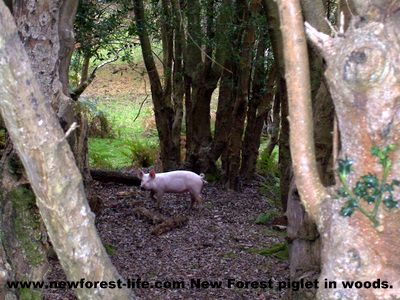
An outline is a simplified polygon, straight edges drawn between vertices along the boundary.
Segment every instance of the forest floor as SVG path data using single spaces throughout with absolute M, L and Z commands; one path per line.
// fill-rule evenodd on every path
M 184 226 L 157 236 L 149 231 L 155 226 L 147 220 L 134 215 L 133 210 L 138 206 L 156 212 L 156 203 L 149 198 L 148 192 L 120 184 L 95 182 L 96 193 L 104 202 L 103 210 L 96 218 L 96 225 L 101 239 L 118 271 L 125 280 L 136 281 L 139 277 L 142 283 L 148 281 L 150 288 L 134 288 L 135 294 L 143 299 L 278 299 L 284 294 L 285 290 L 278 291 L 278 283 L 289 280 L 289 263 L 274 256 L 267 257 L 251 251 L 254 249 L 263 249 L 285 241 L 285 233 L 272 230 L 271 226 L 257 224 L 253 221 L 261 214 L 276 209 L 259 188 L 259 183 L 255 182 L 249 185 L 244 185 L 241 192 L 227 192 L 219 183 L 207 183 L 203 190 L 203 199 L 204 209 L 199 211 L 196 204 L 194 210 L 189 210 L 190 196 L 186 194 L 165 194 L 159 213 L 166 218 L 186 216 L 190 219 Z M 44 300 L 69 300 L 76 299 L 73 291 L 68 289 L 48 289 L 44 291 Z M 65 276 L 57 260 L 52 259 L 52 269 L 48 275 L 48 281 L 66 281 Z M 201 287 L 195 287 L 200 282 L 205 285 Z M 155 288 L 159 283 L 165 288 Z M 251 282 L 246 289 L 245 282 Z M 207 282 L 211 285 L 206 289 Z
M 285 243 L 285 231 L 279 232 L 272 229 L 271 224 L 256 224 L 255 220 L 260 214 L 279 210 L 260 188 L 261 184 L 255 181 L 248 185 L 244 185 L 241 192 L 226 191 L 220 183 L 207 183 L 202 190 L 204 210 L 199 211 L 196 204 L 195 209 L 189 210 L 190 198 L 189 194 L 165 194 L 160 211 L 156 211 L 156 203 L 149 198 L 149 193 L 133 187 L 120 184 L 95 182 L 95 194 L 103 200 L 103 208 L 96 218 L 96 224 L 99 235 L 120 275 L 127 281 L 135 282 L 139 277 L 142 283 L 146 281 L 151 285 L 159 284 L 166 285 L 180 284 L 179 288 L 134 288 L 135 294 L 145 300 L 194 299 L 198 300 L 215 299 L 247 299 L 278 299 L 284 294 L 285 290 L 278 291 L 278 283 L 289 280 L 289 262 L 273 255 L 268 257 L 257 253 L 279 243 Z M 115 99 L 125 99 L 129 108 L 137 99 L 138 95 L 149 93 L 149 86 L 147 78 L 140 75 L 141 64 L 135 72 L 118 64 L 108 66 L 100 70 L 96 78 L 86 91 L 89 95 L 108 101 Z M 151 230 L 156 226 L 134 213 L 134 208 L 142 207 L 168 218 L 186 215 L 189 219 L 185 225 L 160 235 L 152 235 Z M 43 295 L 44 300 L 73 300 L 77 299 L 71 289 L 54 289 L 46 288 Z M 56 258 L 51 260 L 51 269 L 47 277 L 47 281 L 67 281 L 62 269 Z M 198 282 L 202 282 L 202 287 L 195 287 Z M 249 287 L 245 288 L 245 282 L 251 282 Z M 207 281 L 211 286 L 206 288 Z

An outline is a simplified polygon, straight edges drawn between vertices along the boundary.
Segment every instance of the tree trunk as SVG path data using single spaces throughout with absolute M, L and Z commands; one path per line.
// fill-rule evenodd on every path
M 47 251 L 48 245 L 46 231 L 35 203 L 35 198 L 28 183 L 21 163 L 18 163 L 18 158 L 9 139 L 7 141 L 9 151 L 5 152 L 2 159 L 2 206 L 6 209 L 2 219 L 8 226 L 4 228 L 5 236 L 13 237 L 4 240 L 3 245 L 7 259 L 15 275 L 13 279 L 43 280 L 47 267 Z M 65 55 L 59 58 L 62 66 L 69 62 L 71 51 L 72 23 L 76 12 L 77 1 L 69 1 L 68 12 L 63 9 L 63 1 L 52 1 L 36 3 L 28 6 L 27 2 L 14 1 L 12 6 L 15 21 L 18 26 L 20 37 L 31 60 L 31 64 L 36 74 L 36 78 L 39 82 L 42 90 L 50 101 L 55 112 L 59 112 L 61 107 L 69 107 L 69 99 L 64 95 L 60 81 L 58 60 L 59 56 L 60 43 L 62 43 Z M 73 120 L 72 108 L 69 112 L 63 120 L 72 124 Z M 25 234 L 38 237 L 37 239 L 26 238 Z M 64 41 L 70 41 L 65 43 L 60 42 L 59 35 L 60 33 Z M 32 290 L 32 297 L 38 291 Z M 37 255 L 32 255 L 32 251 L 37 251 Z M 67 71 L 64 67 L 64 71 L 67 76 Z M 58 32 L 63 27 L 64 31 Z M 15 209 L 18 205 L 22 208 Z
M 370 154 L 372 146 L 382 148 L 390 144 L 398 144 L 400 128 L 400 120 L 398 99 L 400 95 L 398 69 L 395 63 L 398 59 L 400 44 L 397 29 L 400 25 L 399 19 L 393 13 L 399 9 L 399 4 L 392 1 L 382 1 L 380 14 L 371 14 L 375 7 L 360 3 L 355 7 L 360 16 L 353 19 L 344 38 L 327 39 L 322 48 L 328 67 L 326 74 L 334 101 L 338 120 L 342 149 L 338 155 L 342 158 L 349 157 L 353 162 L 353 173 L 348 176 L 347 183 L 353 188 L 362 176 L 373 173 L 381 180 L 383 175 L 383 171 L 376 158 Z M 385 299 L 400 293 L 400 284 L 397 271 L 400 267 L 400 259 L 392 251 L 400 246 L 396 232 L 400 218 L 397 210 L 392 211 L 379 207 L 378 219 L 380 226 L 375 228 L 369 219 L 357 210 L 350 218 L 334 217 L 344 205 L 343 199 L 330 202 L 323 201 L 319 221 L 328 216 L 330 221 L 325 230 L 330 233 L 339 228 L 346 228 L 342 235 L 336 237 L 335 242 L 323 236 L 323 268 L 321 276 L 338 280 L 338 269 L 343 270 L 339 280 L 372 281 L 378 279 L 389 281 L 391 289 L 356 289 L 343 292 L 346 297 L 370 299 Z M 400 171 L 400 152 L 398 146 L 390 156 L 392 163 L 387 179 L 389 183 Z M 319 291 L 319 297 L 326 297 L 339 292 L 340 286 L 334 289 Z M 369 212 L 373 209 L 362 200 L 361 206 Z M 400 201 L 398 190 L 394 194 L 394 201 Z M 333 47 L 328 50 L 328 45 Z M 369 274 L 374 274 L 373 279 Z
M 181 134 L 183 119 L 183 105 L 184 101 L 185 87 L 183 65 L 183 47 L 182 42 L 184 37 L 183 36 L 182 28 L 179 26 L 175 26 L 174 47 L 174 63 L 172 85 L 172 99 L 175 110 L 175 116 L 174 121 L 172 125 L 172 141 L 173 147 L 177 150 L 173 150 L 180 156 L 176 159 L 180 162 L 179 166 L 180 168 L 182 160 L 186 158 L 186 156 L 182 158 L 181 148 Z M 172 0 L 171 2 L 174 8 L 177 8 L 178 5 L 178 1 Z M 178 24 L 179 18 L 174 14 L 174 24 Z M 175 11 L 180 11 L 177 9 L 175 9 Z
M 281 77 L 278 84 L 278 89 L 279 89 L 277 97 L 278 97 L 280 104 L 280 110 L 281 114 L 280 123 L 279 148 L 279 160 L 280 182 L 280 192 L 282 208 L 286 213 L 289 199 L 290 196 L 288 187 L 291 183 L 291 179 L 290 176 L 292 167 L 291 158 L 291 154 L 289 144 L 289 123 L 288 98 L 286 82 L 285 78 Z
M 245 25 L 241 57 L 238 69 L 238 82 L 235 102 L 232 115 L 232 129 L 229 138 L 228 146 L 229 152 L 229 161 L 227 171 L 227 182 L 226 184 L 229 189 L 238 190 L 240 181 L 239 174 L 243 134 L 248 102 L 248 95 L 252 53 L 255 40 L 255 26 L 249 22 L 251 16 L 257 14 L 260 8 L 260 2 L 255 0 L 249 4 L 249 7 L 245 1 L 239 1 L 237 9 L 244 9 L 245 13 L 245 20 L 250 23 Z
M 144 60 L 151 86 L 151 90 L 153 102 L 157 129 L 160 141 L 161 154 L 160 154 L 164 172 L 165 171 L 176 169 L 180 164 L 180 140 L 176 142 L 181 138 L 173 135 L 178 135 L 176 129 L 179 125 L 179 120 L 181 116 L 179 103 L 177 111 L 174 107 L 171 98 L 172 50 L 172 40 L 173 30 L 170 26 L 170 20 L 168 16 L 164 24 L 168 29 L 164 31 L 163 44 L 164 50 L 164 89 L 162 86 L 159 74 L 154 60 L 149 36 L 146 25 L 143 2 L 142 0 L 136 0 L 134 4 L 135 17 Z M 170 4 L 165 2 L 164 4 L 170 9 Z M 166 13 L 167 8 L 164 6 L 164 13 Z M 175 130 L 172 129 L 175 122 Z
M 186 45 L 184 53 L 186 83 L 189 84 L 190 94 L 186 93 L 186 118 L 187 138 L 188 144 L 187 151 L 186 164 L 187 168 L 197 172 L 215 172 L 215 162 L 211 153 L 211 145 L 212 139 L 211 130 L 210 105 L 213 92 L 216 88 L 222 72 L 222 65 L 225 59 L 225 52 L 224 43 L 225 37 L 222 32 L 218 32 L 218 27 L 221 22 L 225 22 L 229 17 L 225 8 L 230 1 L 224 0 L 222 3 L 222 8 L 219 16 L 214 25 L 214 19 L 215 1 L 209 1 L 206 6 L 206 28 L 205 37 L 203 37 L 203 30 L 201 25 L 202 19 L 202 7 L 198 1 L 189 1 L 188 4 L 189 9 L 185 10 L 187 17 L 187 28 Z
M 300 200 L 297 193 L 289 193 L 287 214 L 288 220 L 288 230 L 289 248 L 291 261 L 290 268 L 292 281 L 297 281 L 304 278 L 310 281 L 314 281 L 318 278 L 320 270 L 321 252 L 321 241 L 316 224 L 300 204 Z M 332 162 L 333 122 L 334 112 L 332 100 L 328 91 L 324 80 L 322 80 L 324 69 L 322 59 L 318 54 L 313 51 L 312 47 L 308 47 L 309 51 L 311 90 L 311 94 L 313 113 L 315 151 L 317 166 L 322 183 L 326 186 L 334 184 L 333 169 Z M 304 16 L 307 22 L 311 23 L 320 30 L 325 32 L 329 32 L 328 24 L 322 20 L 325 13 L 323 1 L 314 1 L 302 0 L 301 3 Z M 290 292 L 293 299 L 315 299 L 317 288 L 301 293 Z M 294 180 L 291 184 L 295 185 Z
M 37 78 L 45 95 L 49 99 L 65 133 L 75 121 L 79 128 L 69 135 L 68 140 L 84 180 L 85 189 L 90 205 L 93 197 L 92 182 L 89 170 L 87 120 L 80 112 L 75 102 L 71 100 L 68 87 L 69 83 L 68 76 L 70 62 L 74 47 L 73 25 L 78 5 L 78 0 L 69 1 L 61 0 L 36 3 L 33 7 L 26 2 L 14 1 L 13 13 L 22 41 L 31 60 Z
M 278 143 L 279 139 L 280 129 L 280 99 L 279 95 L 277 91 L 275 91 L 274 96 L 273 95 L 274 99 L 273 105 L 272 112 L 268 117 L 266 123 L 270 139 L 265 151 L 267 152 L 268 156 L 270 156 Z
M 214 138 L 212 143 L 211 152 L 214 161 L 217 161 L 221 156 L 222 170 L 227 170 L 228 156 L 227 146 L 231 127 L 232 117 L 232 113 L 234 101 L 233 83 L 234 81 L 233 74 L 235 73 L 236 67 L 230 58 L 227 58 L 221 78 L 219 89 L 218 103 L 216 115 L 215 129 Z M 226 178 L 225 173 L 222 177 Z
M 211 148 L 212 157 L 215 162 L 221 157 L 223 182 L 227 182 L 228 169 L 230 154 L 228 147 L 230 133 L 232 129 L 233 114 L 232 113 L 236 97 L 237 89 L 236 90 L 237 83 L 238 65 L 236 56 L 238 49 L 241 49 L 243 32 L 244 10 L 242 9 L 235 9 L 233 19 L 234 29 L 229 35 L 229 39 L 231 42 L 227 44 L 229 50 L 225 60 L 219 88 L 218 105 L 216 115 L 215 129 L 213 142 Z
M 287 117 L 288 116 L 287 99 L 286 82 L 284 76 L 285 69 L 284 68 L 283 49 L 283 45 L 278 9 L 276 2 L 271 0 L 263 0 L 263 4 L 266 9 L 266 14 L 268 21 L 268 29 L 271 40 L 275 63 L 277 66 L 277 71 L 276 92 L 275 101 L 279 101 L 280 105 L 280 119 L 279 150 L 280 189 L 281 195 L 281 200 L 283 211 L 286 211 L 289 194 L 288 186 L 290 186 L 291 159 L 289 145 L 289 125 Z
M 47 260 L 48 249 L 49 247 L 46 229 L 40 216 L 35 197 L 25 173 L 20 160 L 13 148 L 11 142 L 7 142 L 7 146 L 0 162 L 2 167 L 2 171 L 0 175 L 1 183 L 0 195 L 1 217 L 1 245 L 0 249 L 1 257 L 0 296 L 1 299 L 12 299 L 13 295 L 18 298 L 21 292 L 20 290 L 10 290 L 6 288 L 7 281 L 42 281 L 49 267 Z M 42 292 L 42 289 L 29 289 L 27 292 L 32 299 L 39 299 Z
M 0 1 L 0 21 L 2 29 L 0 52 L 2 59 L 0 63 L 0 80 L 2 84 L 0 91 L 0 109 L 10 136 L 23 165 L 36 197 L 38 207 L 57 255 L 69 280 L 79 281 L 83 278 L 88 281 L 113 281 L 122 280 L 112 264 L 96 232 L 94 224 L 94 216 L 90 211 L 85 195 L 82 180 L 66 138 L 52 109 L 47 98 L 41 93 L 39 85 L 33 74 L 29 59 L 19 39 L 13 18 L 4 4 Z M 134 296 L 126 289 L 76 289 L 78 296 L 82 299 L 130 299 Z
M 398 182 L 391 182 L 400 171 L 400 152 L 397 146 L 386 156 L 375 149 L 374 154 L 380 154 L 379 159 L 370 152 L 373 146 L 383 149 L 391 144 L 398 146 L 400 127 L 399 105 L 400 89 L 397 63 L 400 44 L 397 29 L 400 24 L 396 13 L 400 7 L 397 1 L 382 1 L 375 3 L 360 1 L 355 2 L 356 11 L 360 16 L 354 18 L 345 34 L 341 32 L 334 38 L 316 31 L 311 25 L 306 25 L 308 37 L 321 49 L 328 67 L 326 73 L 338 118 L 341 141 L 341 160 L 339 171 L 342 183 L 325 190 L 318 173 L 313 147 L 312 125 L 309 121 L 312 113 L 310 95 L 306 48 L 300 10 L 294 1 L 281 1 L 282 30 L 286 41 L 285 56 L 288 82 L 292 84 L 289 89 L 291 134 L 305 137 L 301 140 L 291 139 L 294 172 L 302 201 L 310 217 L 317 223 L 322 239 L 322 272 L 320 276 L 320 284 L 329 279 L 329 288 L 324 284 L 320 285 L 317 297 L 323 299 L 345 298 L 350 299 L 390 299 L 400 294 L 400 282 L 398 276 L 400 259 L 394 249 L 399 248 L 398 227 L 400 216 L 397 208 L 399 199 Z M 361 188 L 375 176 L 377 181 L 367 185 L 366 194 L 376 190 L 378 196 L 368 203 Z M 363 287 L 344 288 L 343 282 L 358 281 Z M 382 168 L 390 159 L 391 167 Z M 349 163 L 345 156 L 351 159 L 351 168 Z M 337 195 L 339 187 L 341 192 Z
M 262 41 L 267 41 L 268 37 L 264 36 L 258 44 L 253 78 L 252 83 L 252 94 L 247 113 L 247 117 L 246 128 L 243 143 L 242 157 L 240 173 L 241 177 L 245 180 L 251 180 L 256 172 L 256 167 L 259 151 L 261 135 L 264 124 L 273 102 L 273 94 L 271 91 L 273 90 L 276 77 L 276 67 L 271 67 L 267 77 L 265 69 L 265 65 L 267 45 Z

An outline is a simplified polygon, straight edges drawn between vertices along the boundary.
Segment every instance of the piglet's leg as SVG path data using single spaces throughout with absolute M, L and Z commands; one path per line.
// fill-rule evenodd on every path
M 192 209 L 195 201 L 196 200 L 198 204 L 198 206 L 200 210 L 203 209 L 202 203 L 202 199 L 201 196 L 194 193 L 192 194 L 191 195 L 191 202 L 190 209 Z
M 164 195 L 160 194 L 157 194 L 157 209 L 160 209 L 160 207 L 162 200 L 162 196 Z
M 192 209 L 193 209 L 194 204 L 195 200 L 195 198 L 191 193 L 191 203 L 189 208 Z

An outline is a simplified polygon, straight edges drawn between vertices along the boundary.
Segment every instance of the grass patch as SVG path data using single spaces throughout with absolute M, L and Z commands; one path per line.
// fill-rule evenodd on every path
M 96 168 L 119 169 L 125 167 L 134 165 L 136 167 L 152 165 L 159 154 L 159 145 L 155 122 L 151 104 L 149 99 L 144 98 L 134 101 L 127 97 L 110 97 L 106 98 L 98 97 L 94 97 L 85 99 L 85 106 L 89 108 L 91 112 L 97 114 L 101 111 L 106 116 L 113 135 L 104 138 L 89 136 L 89 160 L 90 166 Z
M 115 250 L 114 250 L 112 245 L 108 244 L 104 244 L 105 249 L 108 255 L 111 255 L 115 253 Z
M 261 248 L 249 249 L 245 251 L 251 253 L 256 253 L 264 256 L 269 257 L 273 256 L 279 259 L 284 260 L 288 260 L 289 256 L 289 252 L 287 243 L 279 243 L 267 248 Z
M 260 213 L 262 214 L 258 215 L 254 222 L 257 224 L 267 224 L 273 219 L 281 215 L 276 211 L 272 210 L 265 213 Z
M 109 139 L 111 138 L 89 138 L 89 162 L 91 167 L 99 168 L 114 169 L 118 169 L 127 166 L 131 166 L 131 160 L 127 157 L 122 154 L 121 151 L 125 146 L 125 140 L 121 138 Z

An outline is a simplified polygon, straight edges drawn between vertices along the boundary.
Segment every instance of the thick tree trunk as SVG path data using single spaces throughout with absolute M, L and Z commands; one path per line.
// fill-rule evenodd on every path
M 69 81 L 68 76 L 70 61 L 74 48 L 73 24 L 78 6 L 78 0 L 69 1 L 59 0 L 43 1 L 32 6 L 23 1 L 15 1 L 13 6 L 14 12 L 13 14 L 22 40 L 26 50 L 32 62 L 32 66 L 43 91 L 50 101 L 53 108 L 58 117 L 62 127 L 65 132 L 76 122 L 78 126 L 78 130 L 73 131 L 68 137 L 68 141 L 71 147 L 84 180 L 85 190 L 90 203 L 91 203 L 93 194 L 91 178 L 89 171 L 87 131 L 87 119 L 81 114 L 74 101 L 70 98 L 68 86 Z
M 277 89 L 275 101 L 279 101 L 280 105 L 280 123 L 279 146 L 279 159 L 281 200 L 283 210 L 286 211 L 289 194 L 288 186 L 290 186 L 291 159 L 289 145 L 289 125 L 287 117 L 288 116 L 287 97 L 286 83 L 284 75 L 283 42 L 281 32 L 278 8 L 276 2 L 271 0 L 263 0 L 263 4 L 266 9 L 266 14 L 268 21 L 268 29 L 271 40 L 275 63 L 277 67 L 277 76 L 276 87 Z
M 12 16 L 2 3 L 0 3 L 0 21 L 2 29 L 2 41 L 0 49 L 2 59 L 0 63 L 0 109 L 11 138 L 25 169 L 28 178 L 35 193 L 38 207 L 57 255 L 69 280 L 79 281 L 83 278 L 88 281 L 113 281 L 122 280 L 113 266 L 96 232 L 94 224 L 94 216 L 90 211 L 85 195 L 82 180 L 66 138 L 48 100 L 42 93 L 31 68 L 29 59 L 18 36 Z M 81 299 L 129 299 L 134 298 L 128 289 L 95 289 L 77 289 L 76 292 Z
M 18 158 L 9 140 L 7 150 L 2 159 L 2 205 L 4 209 L 3 222 L 9 226 L 4 227 L 4 233 L 7 238 L 3 240 L 3 245 L 8 262 L 15 276 L 13 279 L 42 280 L 45 274 L 47 266 L 47 234 L 35 203 L 35 197 L 28 184 L 22 164 L 18 163 Z M 37 3 L 30 5 L 25 1 L 14 1 L 12 6 L 15 21 L 18 26 L 19 33 L 29 57 L 42 91 L 47 96 L 55 112 L 59 112 L 61 107 L 69 107 L 70 101 L 64 94 L 60 81 L 58 60 L 60 47 L 59 32 L 66 43 L 62 44 L 65 56 L 70 55 L 73 45 L 72 24 L 78 1 L 68 1 L 68 12 L 62 10 L 63 1 L 50 1 Z M 72 124 L 73 120 L 73 113 L 71 107 L 63 120 Z M 70 56 L 60 57 L 63 66 L 68 63 Z M 26 238 L 25 233 L 39 238 L 35 239 Z M 37 251 L 37 255 L 32 255 L 32 251 Z M 33 296 L 37 291 L 30 290 Z M 58 32 L 63 27 L 66 31 Z M 63 70 L 67 76 L 67 69 Z
M 176 126 L 174 132 L 172 128 L 174 123 L 178 122 L 181 117 L 181 113 L 178 104 L 178 111 L 173 106 L 171 96 L 171 92 L 172 56 L 171 52 L 172 50 L 171 39 L 173 32 L 168 22 L 163 26 L 168 26 L 169 30 L 164 31 L 164 34 L 169 35 L 164 37 L 164 47 L 166 51 L 164 54 L 164 64 L 167 68 L 164 71 L 164 89 L 162 86 L 159 74 L 153 57 L 151 44 L 146 25 L 143 0 L 136 0 L 134 4 L 135 17 L 144 60 L 151 86 L 151 90 L 153 102 L 157 129 L 160 141 L 161 154 L 160 155 L 164 171 L 173 170 L 177 168 L 180 164 L 180 144 L 177 142 L 180 137 L 177 133 Z M 178 120 L 176 122 L 176 111 L 178 112 L 177 116 Z
M 248 96 L 252 53 L 255 40 L 255 26 L 249 22 L 251 16 L 257 14 L 261 6 L 259 1 L 253 0 L 249 5 L 244 1 L 239 1 L 237 9 L 244 9 L 245 13 L 245 19 L 250 24 L 246 24 L 244 32 L 240 64 L 238 68 L 238 80 L 236 96 L 232 116 L 232 129 L 229 138 L 228 146 L 229 152 L 229 161 L 226 174 L 227 174 L 227 188 L 235 190 L 239 190 L 239 175 L 241 155 L 242 145 L 242 139 L 244 130 L 244 126 L 248 104 Z
M 398 145 L 400 125 L 399 105 L 398 101 L 400 94 L 397 62 L 400 45 L 397 29 L 400 25 L 399 20 L 394 13 L 399 9 L 399 4 L 392 1 L 382 1 L 381 8 L 384 13 L 370 14 L 376 8 L 360 2 L 356 6 L 357 11 L 361 16 L 353 19 L 344 37 L 332 39 L 321 34 L 314 35 L 323 38 L 318 43 L 321 47 L 328 64 L 326 75 L 329 82 L 329 87 L 333 97 L 338 118 L 342 149 L 339 155 L 343 160 L 347 155 L 353 162 L 353 173 L 346 177 L 350 188 L 355 187 L 361 176 L 373 173 L 382 181 L 383 169 L 378 163 L 379 159 L 369 154 L 372 146 L 382 148 L 390 144 Z M 322 257 L 323 267 L 321 277 L 344 280 L 372 281 L 378 279 L 389 281 L 391 289 L 356 289 L 340 292 L 348 298 L 383 299 L 399 294 L 400 284 L 398 273 L 400 262 L 398 255 L 394 255 L 393 249 L 397 249 L 400 245 L 397 234 L 400 217 L 399 211 L 385 209 L 383 203 L 378 209 L 377 219 L 380 223 L 380 227 L 374 227 L 370 219 L 358 210 L 348 218 L 336 216 L 346 202 L 341 200 L 323 202 L 318 220 L 321 221 L 329 216 L 329 223 L 324 225 L 324 229 L 328 234 L 323 237 L 323 253 Z M 387 177 L 388 183 L 397 176 L 400 170 L 400 153 L 397 146 L 390 156 L 392 164 Z M 332 290 L 319 290 L 319 297 L 329 297 L 341 290 L 339 286 Z M 334 240 L 325 238 L 341 228 L 347 228 Z M 360 205 L 369 212 L 373 210 L 372 205 L 368 205 L 361 199 Z M 396 187 L 393 196 L 394 201 L 400 201 L 399 193 Z M 374 274 L 373 279 L 369 274 Z M 339 269 L 341 274 L 339 279 Z
M 318 278 L 320 270 L 321 252 L 321 241 L 316 224 L 300 204 L 300 200 L 297 193 L 289 193 L 287 214 L 288 220 L 288 232 L 290 256 L 291 260 L 290 268 L 291 272 L 291 280 L 296 281 L 304 278 L 310 281 L 314 281 Z M 321 57 L 313 51 L 312 47 L 309 47 L 309 52 L 311 87 L 311 91 L 313 115 L 315 150 L 316 160 L 320 178 L 325 186 L 334 184 L 332 163 L 333 121 L 334 113 L 332 100 L 326 87 L 325 82 L 322 78 L 324 69 Z M 314 1 L 302 0 L 301 3 L 304 16 L 307 21 L 311 23 L 322 31 L 329 32 L 329 27 L 322 17 L 325 13 L 323 1 Z M 290 292 L 293 299 L 315 299 L 317 289 L 310 289 L 303 293 Z M 295 185 L 294 180 L 291 184 Z
M 234 104 L 233 81 L 234 83 L 233 75 L 235 67 L 232 61 L 228 58 L 227 58 L 221 78 L 219 89 L 218 103 L 216 115 L 215 131 L 211 149 L 213 160 L 217 161 L 221 156 L 222 170 L 226 170 L 228 161 L 228 153 L 227 149 L 228 139 L 231 128 L 233 104 Z
M 291 133 L 297 136 L 303 136 L 305 140 L 291 139 L 294 170 L 301 199 L 310 217 L 316 221 L 322 238 L 322 271 L 319 283 L 329 280 L 329 288 L 324 284 L 319 288 L 317 298 L 322 299 L 344 298 L 349 299 L 384 299 L 397 298 L 400 291 L 400 281 L 398 275 L 400 260 L 394 249 L 399 248 L 398 227 L 400 216 L 397 207 L 389 210 L 388 206 L 398 206 L 400 195 L 395 181 L 393 192 L 388 186 L 400 171 L 400 152 L 398 146 L 400 121 L 398 100 L 400 96 L 398 69 L 397 64 L 400 45 L 397 29 L 400 24 L 396 13 L 400 8 L 398 1 L 381 1 L 372 4 L 368 1 L 357 1 L 355 7 L 360 17 L 355 17 L 345 34 L 341 32 L 334 38 L 319 32 L 306 23 L 307 32 L 312 41 L 321 49 L 328 67 L 326 73 L 339 122 L 341 142 L 341 178 L 345 183 L 328 190 L 323 187 L 315 162 L 313 147 L 312 125 L 309 121 L 312 112 L 311 107 L 309 81 L 307 62 L 306 48 L 300 10 L 296 1 L 282 1 L 280 7 L 283 24 L 282 28 L 286 41 L 285 55 L 288 82 L 292 83 L 289 90 Z M 391 144 L 397 145 L 387 158 L 372 156 L 371 150 L 372 145 L 381 149 Z M 378 196 L 369 205 L 363 198 L 363 181 L 368 181 L 366 193 L 378 188 Z M 342 282 L 356 282 L 363 284 L 355 289 L 344 288 Z M 388 158 L 392 165 L 384 171 L 382 165 Z M 347 194 L 342 191 L 340 197 L 335 197 L 339 187 L 346 190 Z M 369 180 L 375 175 L 379 184 L 370 184 Z M 345 162 L 345 156 L 351 159 L 351 168 Z M 349 208 L 349 201 L 353 201 Z
M 222 32 L 218 32 L 218 24 L 225 21 L 229 17 L 225 8 L 229 1 L 223 0 L 221 12 L 215 25 L 214 22 L 213 13 L 215 9 L 215 1 L 209 1 L 205 8 L 207 16 L 205 38 L 201 24 L 202 20 L 202 7 L 198 1 L 189 1 L 186 12 L 188 25 L 187 26 L 186 46 L 184 52 L 186 84 L 188 84 L 187 89 L 190 89 L 190 93 L 186 93 L 186 117 L 187 139 L 188 143 L 186 160 L 185 163 L 188 169 L 198 172 L 205 172 L 216 173 L 215 161 L 211 153 L 211 146 L 212 138 L 211 129 L 210 106 L 212 95 L 216 88 L 222 72 L 222 64 L 224 63 L 226 51 L 223 46 L 225 37 Z
M 252 86 L 252 94 L 247 113 L 247 118 L 245 134 L 243 140 L 242 160 L 241 163 L 240 176 L 245 180 L 251 180 L 256 172 L 256 167 L 259 151 L 262 130 L 268 114 L 271 110 L 273 99 L 273 94 L 271 91 L 273 90 L 276 77 L 276 68 L 272 67 L 269 71 L 268 77 L 266 76 L 265 65 L 265 54 L 267 47 L 266 43 L 261 42 L 263 41 L 267 41 L 267 37 L 264 36 L 258 44 Z
M 0 195 L 1 219 L 1 258 L 0 299 L 6 299 L 13 294 L 19 298 L 20 290 L 7 290 L 6 281 L 42 281 L 49 267 L 47 260 L 48 248 L 49 248 L 48 241 L 47 232 L 39 213 L 35 196 L 30 186 L 19 157 L 14 150 L 11 142 L 8 142 L 0 163 L 2 167 L 2 171 L 0 175 L 1 183 Z M 29 289 L 27 292 L 32 299 L 39 299 L 42 292 L 42 289 Z

